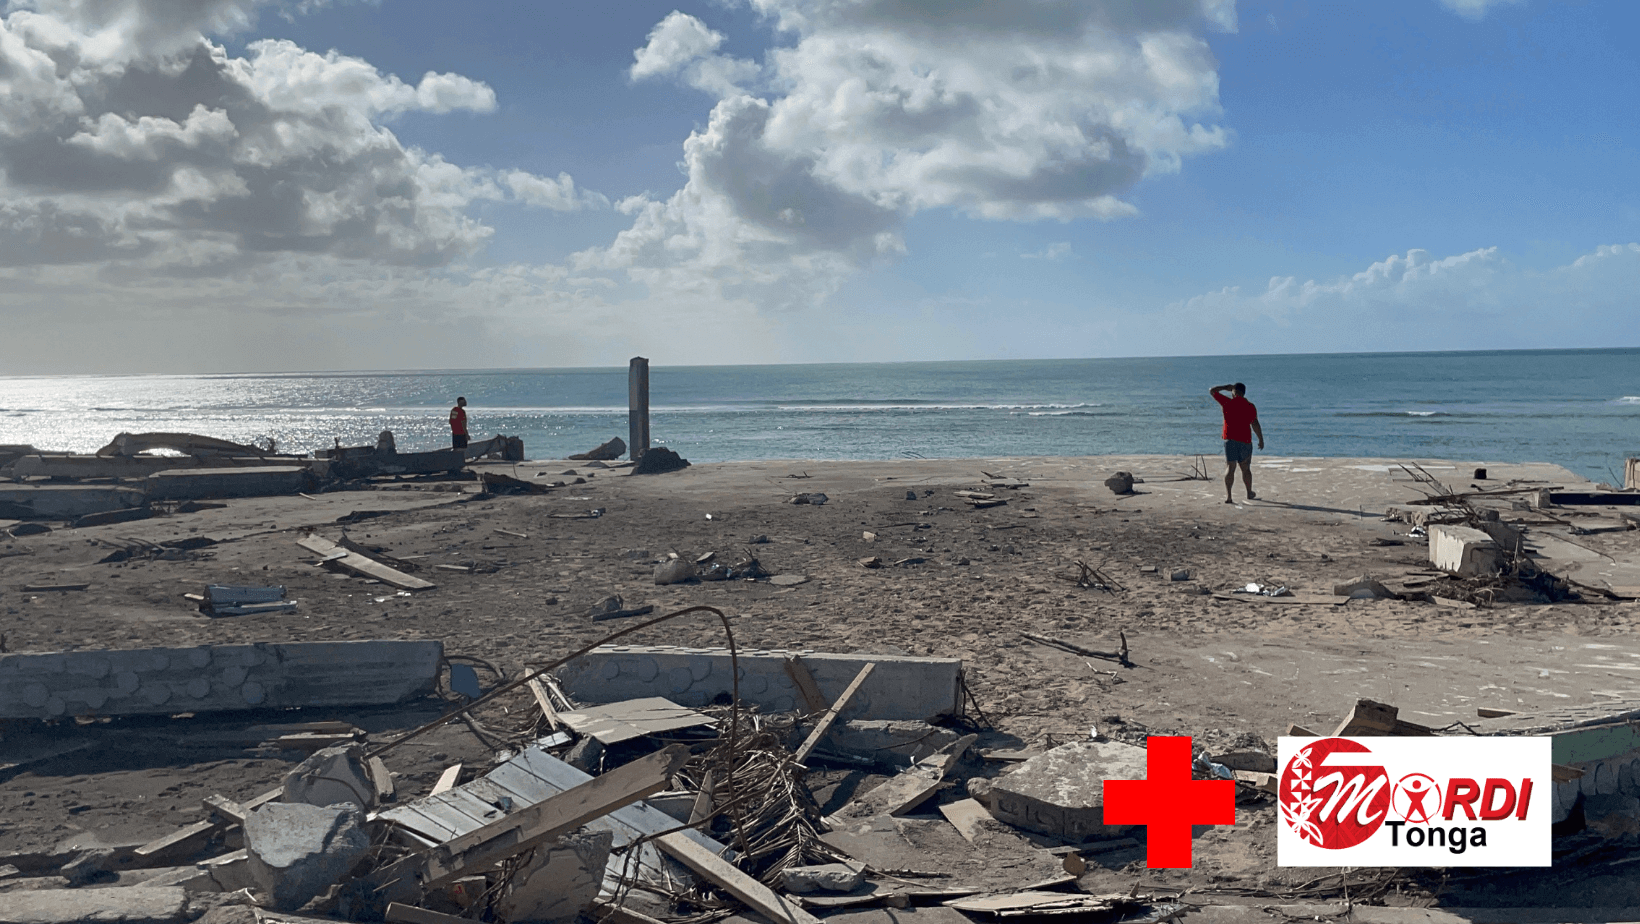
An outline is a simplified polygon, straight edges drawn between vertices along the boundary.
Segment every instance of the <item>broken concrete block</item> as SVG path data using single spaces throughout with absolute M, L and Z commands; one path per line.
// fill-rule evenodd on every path
M 1396 599 L 1397 595 L 1389 590 L 1380 582 L 1367 575 L 1363 575 L 1353 580 L 1337 583 L 1333 587 L 1332 593 L 1336 596 L 1341 596 L 1353 599 Z
M 102 924 L 166 924 L 191 920 L 193 915 L 189 914 L 187 893 L 180 887 L 151 887 L 138 886 L 93 889 L 18 891 L 0 894 L 0 924 L 82 924 L 87 921 Z
M 1403 522 L 1411 525 L 1427 527 L 1432 524 L 1460 522 L 1465 518 L 1465 512 L 1455 507 L 1428 505 L 1391 505 L 1386 509 L 1385 516 L 1387 520 Z
M 1024 829 L 1061 837 L 1073 842 L 1123 836 L 1138 830 L 1142 825 L 1105 825 L 1103 815 L 1104 781 L 1108 779 L 1144 780 L 1147 773 L 1147 750 L 1116 741 L 1081 741 L 1063 745 L 1022 763 L 1016 770 L 995 780 L 987 796 L 990 813 L 999 820 Z
M 347 803 L 365 811 L 372 807 L 375 787 L 365 760 L 365 748 L 355 743 L 325 748 L 316 752 L 291 771 L 284 780 L 282 802 L 319 806 L 329 806 Z
M 937 752 L 953 743 L 961 737 L 957 732 L 925 722 L 910 720 L 854 720 L 835 724 L 821 743 L 820 749 L 861 756 L 902 769 Z
M 1431 563 L 1440 570 L 1463 576 L 1479 576 L 1496 574 L 1501 570 L 1502 557 L 1495 541 L 1487 533 L 1470 527 L 1437 524 L 1429 527 L 1429 555 Z
M 495 902 L 496 915 L 504 922 L 542 922 L 571 921 L 587 909 L 596 897 L 613 844 L 613 833 L 608 831 L 592 832 L 583 830 L 568 834 L 554 843 L 537 848 L 530 862 L 512 876 L 503 895 Z
M 348 805 L 325 807 L 275 802 L 262 806 L 249 815 L 244 826 L 250 872 L 262 890 L 268 893 L 275 909 L 293 912 L 349 874 L 370 848 L 369 838 L 361 824 L 363 815 Z
M 115 851 L 110 848 L 91 848 L 83 851 L 70 862 L 61 868 L 60 874 L 67 879 L 71 887 L 84 886 L 104 879 L 113 880 L 117 874 L 117 864 L 115 860 Z
M 928 719 L 958 711 L 961 659 L 752 649 L 738 651 L 741 700 L 767 712 L 791 712 L 803 701 L 784 665 L 788 657 L 800 655 L 827 701 L 834 701 L 868 662 L 877 666 L 842 713 L 842 719 Z M 668 646 L 603 645 L 569 663 L 557 671 L 567 693 L 586 703 L 610 703 L 659 695 L 683 706 L 700 707 L 731 691 L 731 661 L 727 649 L 698 649 Z
M 695 576 L 693 564 L 681 559 L 671 559 L 656 566 L 653 577 L 655 585 L 663 585 L 685 583 Z
M 786 891 L 799 894 L 815 892 L 848 892 L 858 887 L 864 879 L 863 870 L 839 863 L 800 867 L 789 867 L 781 871 L 782 884 Z
M 1118 495 L 1132 494 L 1135 481 L 1131 473 L 1120 471 L 1105 480 L 1104 484 Z

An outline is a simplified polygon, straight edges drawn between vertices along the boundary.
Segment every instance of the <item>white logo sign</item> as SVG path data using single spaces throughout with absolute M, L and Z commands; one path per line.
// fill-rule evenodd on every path
M 1551 865 L 1551 741 L 1546 737 L 1455 737 L 1279 738 L 1278 859 L 1279 866 L 1402 866 L 1406 867 L 1547 866 Z

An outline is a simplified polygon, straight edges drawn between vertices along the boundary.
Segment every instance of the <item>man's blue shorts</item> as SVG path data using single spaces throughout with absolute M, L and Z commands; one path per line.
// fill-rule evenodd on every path
M 1230 440 L 1224 440 L 1224 449 L 1227 462 L 1232 464 L 1251 461 L 1253 448 L 1252 443 Z

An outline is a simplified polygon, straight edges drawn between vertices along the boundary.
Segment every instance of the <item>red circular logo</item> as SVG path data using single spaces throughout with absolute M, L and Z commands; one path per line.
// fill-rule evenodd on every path
M 1391 789 L 1386 769 L 1372 762 L 1368 747 L 1342 738 L 1323 738 L 1301 749 L 1290 759 L 1281 776 L 1279 798 L 1283 822 L 1311 844 L 1327 849 L 1344 849 L 1362 843 L 1379 829 L 1391 804 Z
M 1440 807 L 1441 795 L 1438 785 L 1432 777 L 1421 773 L 1413 773 L 1405 776 L 1395 785 L 1391 802 L 1394 811 L 1407 822 L 1419 824 L 1428 823 Z

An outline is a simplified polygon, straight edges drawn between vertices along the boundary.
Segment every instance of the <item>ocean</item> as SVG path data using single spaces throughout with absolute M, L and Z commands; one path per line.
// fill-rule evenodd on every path
M 756 459 L 857 459 L 1125 454 L 1220 454 L 1219 412 L 1207 394 L 1210 386 L 1241 380 L 1258 407 L 1270 457 L 1354 456 L 1555 462 L 1596 481 L 1621 482 L 1624 458 L 1640 455 L 1640 349 L 1625 349 L 690 367 L 651 365 L 652 439 L 695 462 Z M 447 412 L 457 395 L 467 396 L 474 439 L 500 433 L 523 437 L 528 458 L 559 458 L 626 434 L 626 368 L 272 374 L 0 377 L 0 442 L 90 453 L 120 432 L 190 432 L 295 451 L 372 443 L 381 429 L 392 429 L 401 452 L 448 446 Z

